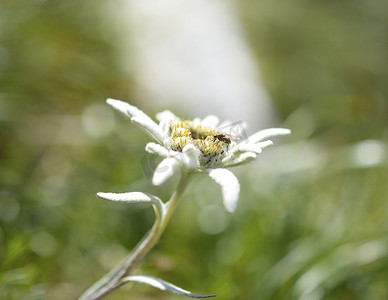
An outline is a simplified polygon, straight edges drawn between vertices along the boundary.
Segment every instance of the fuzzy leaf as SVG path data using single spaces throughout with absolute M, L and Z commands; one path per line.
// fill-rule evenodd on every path
M 117 193 L 108 193 L 100 192 L 96 195 L 102 199 L 119 202 L 136 203 L 149 203 L 154 205 L 157 209 L 160 214 L 162 214 L 164 205 L 162 201 L 157 197 L 150 194 L 139 192 Z
M 123 277 L 122 282 L 138 282 L 147 284 L 159 289 L 162 290 L 168 291 L 176 294 L 193 298 L 207 298 L 216 297 L 216 295 L 201 295 L 193 293 L 192 293 L 174 285 L 161 279 L 152 276 L 142 275 L 135 275 L 131 276 Z

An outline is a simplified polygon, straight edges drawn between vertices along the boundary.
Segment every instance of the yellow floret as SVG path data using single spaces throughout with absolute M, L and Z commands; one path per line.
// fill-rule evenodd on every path
M 200 163 L 203 165 L 211 164 L 220 160 L 224 156 L 228 146 L 226 143 L 213 137 L 220 134 L 218 130 L 210 127 L 203 126 L 197 122 L 195 122 L 188 120 L 174 120 L 170 122 L 171 142 L 171 148 L 172 150 L 181 152 L 186 145 L 192 144 L 201 151 Z

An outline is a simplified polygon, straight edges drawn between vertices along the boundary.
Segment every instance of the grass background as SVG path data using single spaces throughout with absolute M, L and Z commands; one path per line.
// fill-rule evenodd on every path
M 208 179 L 201 177 L 191 184 L 161 241 L 139 266 L 137 272 L 158 276 L 198 293 L 216 293 L 219 299 L 387 299 L 388 261 L 387 182 L 388 96 L 388 1 L 298 1 L 287 2 L 242 0 L 234 4 L 249 42 L 258 59 L 264 83 L 270 94 L 282 124 L 293 130 L 292 136 L 275 140 L 277 144 L 253 164 L 235 170 L 242 186 L 239 207 L 234 215 L 224 214 L 219 189 Z M 174 180 L 161 190 L 151 186 L 148 170 L 158 162 L 143 153 L 148 138 L 140 130 L 113 112 L 103 102 L 106 98 L 131 99 L 133 82 L 123 70 L 116 45 L 123 38 L 111 11 L 106 11 L 104 1 L 52 1 L 2 0 L 0 4 L 0 293 L 1 299 L 74 299 L 125 255 L 150 227 L 153 221 L 152 210 L 143 205 L 127 206 L 105 202 L 95 197 L 95 192 L 139 190 L 156 194 L 166 200 L 174 187 Z M 114 292 L 107 299 L 183 299 L 139 284 Z M 142 107 L 134 98 L 131 103 Z

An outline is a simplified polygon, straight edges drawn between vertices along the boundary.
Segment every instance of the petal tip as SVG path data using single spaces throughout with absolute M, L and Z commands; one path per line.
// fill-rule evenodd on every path
M 95 194 L 97 195 L 96 196 L 100 198 L 103 198 L 105 196 L 103 195 L 107 193 L 99 192 Z
M 285 135 L 291 134 L 292 131 L 290 129 L 284 128 L 283 127 L 284 132 L 284 136 Z
M 116 104 L 123 102 L 123 101 L 111 98 L 107 98 L 106 101 L 106 103 L 112 106 L 114 106 Z

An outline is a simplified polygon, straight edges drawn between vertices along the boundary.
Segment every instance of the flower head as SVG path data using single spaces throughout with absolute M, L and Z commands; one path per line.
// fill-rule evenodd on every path
M 160 185 L 177 172 L 205 172 L 221 186 L 224 205 L 229 212 L 233 212 L 237 204 L 240 189 L 238 180 L 227 168 L 247 163 L 253 160 L 268 146 L 272 145 L 272 141 L 267 139 L 270 137 L 289 134 L 291 130 L 282 128 L 273 128 L 260 131 L 245 139 L 238 141 L 223 132 L 222 129 L 231 124 L 230 122 L 220 122 L 216 116 L 211 115 L 202 119 L 196 118 L 192 120 L 182 120 L 167 110 L 155 115 L 160 124 L 155 123 L 150 117 L 136 107 L 120 100 L 108 99 L 107 103 L 127 116 L 151 136 L 156 141 L 146 144 L 146 152 L 157 154 L 164 158 L 155 170 L 152 181 L 154 185 Z

